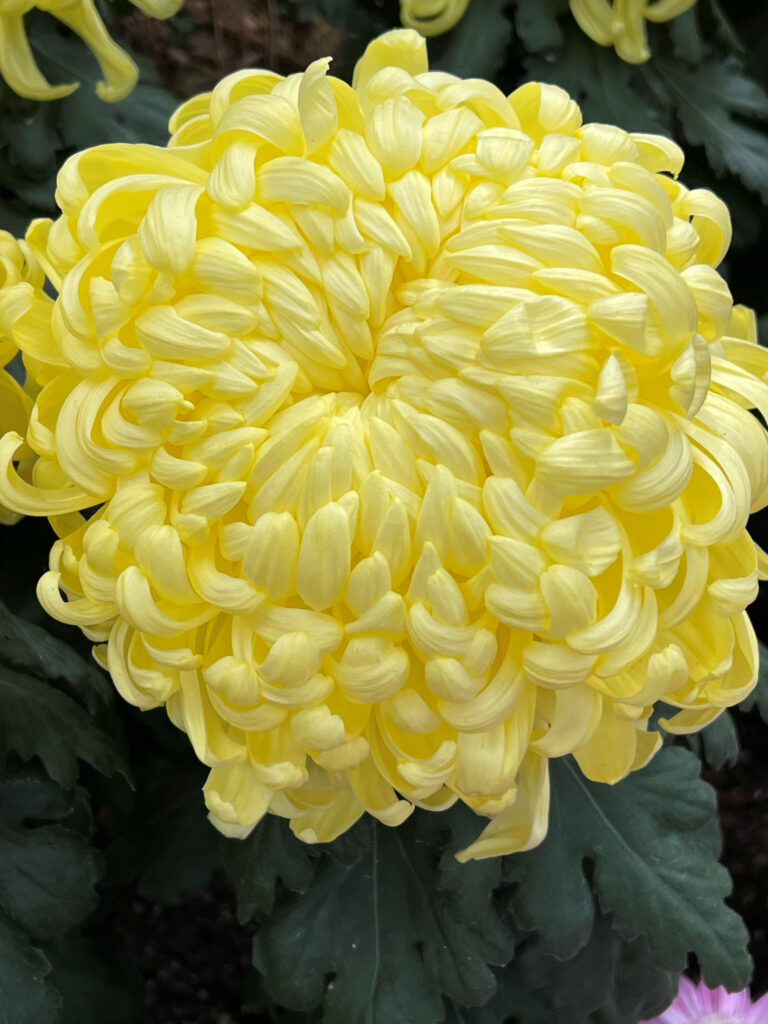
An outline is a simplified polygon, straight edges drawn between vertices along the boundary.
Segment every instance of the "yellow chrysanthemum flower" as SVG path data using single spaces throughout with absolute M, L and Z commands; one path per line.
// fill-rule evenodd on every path
M 22 438 L 10 433 L 0 442 L 0 500 L 22 513 L 53 516 L 59 535 L 38 595 L 51 615 L 84 628 L 124 698 L 145 709 L 163 704 L 211 771 L 204 791 L 212 819 L 226 834 L 245 835 L 267 811 L 287 818 L 305 841 L 331 841 L 365 812 L 396 826 L 417 806 L 439 811 L 459 799 L 492 820 L 463 858 L 489 856 L 533 847 L 548 828 L 548 759 L 572 753 L 587 777 L 612 784 L 649 761 L 662 740 L 647 724 L 658 700 L 680 709 L 664 726 L 676 734 L 699 729 L 750 692 L 756 676 L 757 644 L 744 609 L 757 593 L 758 554 L 745 528 L 748 515 L 768 500 L 768 435 L 750 408 L 768 416 L 768 353 L 755 344 L 752 314 L 736 306 L 716 269 L 731 237 L 727 209 L 712 193 L 677 182 L 683 154 L 670 140 L 582 122 L 578 106 L 559 88 L 529 82 L 507 97 L 491 84 L 429 71 L 423 38 L 401 29 L 372 42 L 357 68 L 353 88 L 327 74 L 328 59 L 286 79 L 267 71 L 240 71 L 175 113 L 169 148 L 111 144 L 72 157 L 59 175 L 59 220 L 33 224 L 27 238 L 60 295 L 46 306 L 50 329 L 23 330 L 40 305 L 17 319 L 13 335 L 43 382 L 26 440 L 38 455 L 32 487 L 12 467 Z
M 43 295 L 44 274 L 24 242 L 19 243 L 10 233 L 0 229 L 0 437 L 10 430 L 22 434 L 26 432 L 33 403 L 30 395 L 34 385 L 30 376 L 26 389 L 21 387 L 6 368 L 18 353 L 18 348 L 10 338 L 11 330 L 23 311 L 29 308 L 31 294 Z M 9 525 L 19 520 L 19 515 L 0 505 L 0 524 Z M 34 455 L 25 445 L 17 458 L 23 458 L 26 467 Z M 51 318 L 47 314 L 45 324 Z
M 135 86 L 139 72 L 132 59 L 111 38 L 97 9 L 95 0 L 0 0 L 0 75 L 14 92 L 23 97 L 38 100 L 54 100 L 70 94 L 78 87 L 78 82 L 52 86 L 40 71 L 32 53 L 24 26 L 24 16 L 34 8 L 52 15 L 79 36 L 98 60 L 104 79 L 96 85 L 96 92 L 101 99 L 113 102 L 125 98 Z M 180 9 L 184 0 L 130 0 L 134 5 L 150 16 L 164 19 L 170 17 Z
M 600 45 L 613 46 L 620 57 L 630 63 L 645 63 L 650 56 L 647 39 L 646 21 L 661 22 L 673 19 L 692 7 L 697 0 L 606 0 L 569 0 L 572 14 L 585 34 Z M 449 31 L 462 19 L 470 0 L 400 0 L 401 23 L 427 36 L 435 36 Z
M 445 33 L 454 27 L 464 15 L 469 4 L 469 0 L 401 0 L 400 5 L 401 20 L 403 25 L 419 32 L 424 36 L 435 36 Z
M 663 22 L 677 17 L 693 6 L 697 0 L 623 0 L 569 0 L 572 13 L 584 33 L 600 45 L 614 47 L 619 57 L 630 63 L 643 63 L 651 57 L 647 39 L 646 21 Z

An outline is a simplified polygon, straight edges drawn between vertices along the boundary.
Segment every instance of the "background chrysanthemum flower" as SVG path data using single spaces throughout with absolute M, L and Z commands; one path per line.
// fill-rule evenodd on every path
M 469 0 L 401 0 L 400 10 L 402 24 L 407 27 L 416 30 L 426 37 L 439 35 L 448 31 L 456 25 L 462 18 L 469 4 Z
M 696 0 L 584 0 L 569 0 L 571 12 L 585 34 L 600 45 L 614 47 L 619 57 L 630 63 L 643 63 L 649 59 L 646 21 L 661 22 L 673 19 L 692 7 Z M 462 19 L 470 0 L 401 0 L 401 21 L 405 26 L 416 30 L 426 36 L 439 35 L 452 29 Z
M 680 980 L 680 986 L 678 994 L 671 1006 L 659 1016 L 639 1024 L 763 1024 L 768 1017 L 768 994 L 753 1004 L 748 990 L 730 994 L 723 986 L 712 990 L 702 983 L 696 985 L 683 975 Z
M 583 31 L 596 42 L 604 46 L 613 46 L 620 57 L 630 63 L 643 63 L 650 58 L 647 36 L 646 21 L 661 22 L 675 18 L 693 6 L 697 0 L 569 0 L 571 11 Z
M 29 377 L 27 389 L 22 388 L 7 368 L 19 350 L 10 338 L 11 329 L 30 308 L 32 295 L 43 296 L 44 274 L 24 242 L 19 243 L 11 233 L 0 230 L 0 436 L 9 431 L 26 433 L 33 402 L 34 382 Z M 18 520 L 19 516 L 0 504 L 0 524 L 8 525 Z M 19 458 L 32 459 L 32 452 L 26 449 L 19 452 Z
M 96 86 L 97 93 L 102 100 L 117 101 L 128 95 L 136 84 L 138 73 L 135 63 L 111 38 L 98 11 L 95 0 L 0 0 L 0 75 L 14 92 L 23 97 L 38 100 L 54 100 L 70 94 L 78 87 L 78 83 L 51 85 L 38 68 L 26 35 L 24 16 L 36 8 L 51 15 L 78 35 L 97 59 L 104 77 Z M 179 10 L 184 0 L 131 0 L 132 4 L 148 15 L 158 18 L 169 18 Z
M 749 692 L 756 678 L 757 646 L 746 612 L 766 563 L 746 532 L 748 516 L 768 500 L 768 436 L 751 408 L 768 415 L 768 354 L 755 344 L 754 323 L 715 269 L 730 243 L 728 210 L 714 194 L 678 182 L 683 156 L 671 140 L 582 122 L 578 106 L 559 88 L 529 82 L 507 97 L 491 84 L 428 71 L 424 39 L 403 29 L 370 44 L 350 86 L 327 75 L 327 59 L 285 79 L 265 70 L 240 72 L 178 109 L 169 146 L 109 145 L 81 153 L 66 163 L 57 184 L 61 218 L 32 225 L 27 240 L 59 294 L 55 303 L 42 299 L 11 330 L 43 385 L 31 416 L 26 442 L 38 455 L 31 487 L 13 469 L 22 438 L 10 432 L 0 443 L 0 499 L 21 513 L 52 516 L 59 537 L 38 594 L 50 614 L 83 627 L 123 696 L 143 709 L 164 704 L 211 772 L 204 790 L 213 821 L 227 834 L 245 835 L 267 811 L 284 816 L 306 841 L 330 841 L 366 811 L 391 826 L 417 806 L 439 811 L 459 799 L 492 820 L 465 859 L 530 848 L 547 832 L 549 759 L 573 753 L 586 777 L 611 784 L 649 761 L 662 740 L 647 724 L 658 700 L 678 709 L 662 725 L 676 734 L 699 729 Z

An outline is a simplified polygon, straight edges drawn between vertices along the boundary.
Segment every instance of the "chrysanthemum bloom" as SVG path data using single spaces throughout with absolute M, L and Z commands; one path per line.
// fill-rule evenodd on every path
M 22 434 L 26 432 L 33 403 L 29 393 L 34 389 L 34 382 L 29 372 L 27 389 L 22 388 L 6 368 L 18 353 L 18 349 L 9 336 L 12 326 L 19 319 L 21 312 L 31 309 L 30 297 L 35 294 L 42 295 L 44 274 L 24 242 L 20 243 L 8 232 L 0 230 L 0 435 L 14 431 Z M 7 525 L 17 521 L 19 516 L 0 504 L 0 524 Z M 26 446 L 17 453 L 17 459 L 23 459 L 26 465 L 33 458 L 33 454 Z M 23 325 L 19 323 L 17 333 L 23 333 Z
M 111 38 L 98 11 L 95 0 L 0 0 L 0 75 L 14 92 L 23 97 L 38 100 L 54 100 L 70 94 L 78 87 L 78 82 L 52 86 L 40 71 L 32 53 L 25 29 L 24 16 L 35 8 L 50 14 L 78 35 L 88 47 L 99 62 L 104 79 L 95 86 L 98 96 L 105 101 L 119 101 L 132 92 L 138 77 L 138 70 L 134 62 Z M 177 13 L 184 0 L 130 0 L 133 5 L 152 17 L 165 19 Z
M 646 21 L 663 22 L 678 16 L 693 6 L 697 0 L 609 0 L 569 0 L 571 12 L 583 31 L 594 41 L 603 46 L 614 46 L 619 57 L 630 63 L 643 63 L 651 57 L 647 39 Z M 401 0 L 401 20 L 404 25 L 417 30 L 427 37 L 446 33 L 462 19 L 470 0 Z
M 469 0 L 401 0 L 400 6 L 401 20 L 404 26 L 415 30 L 426 36 L 435 36 L 445 33 L 455 26 L 462 18 L 469 4 Z
M 630 63 L 643 63 L 650 58 L 647 36 L 646 21 L 661 22 L 673 19 L 692 7 L 697 0 L 569 0 L 571 11 L 583 31 L 598 44 L 605 46 L 613 46 L 620 57 Z
M 675 734 L 699 729 L 751 691 L 756 675 L 757 645 L 744 609 L 757 593 L 758 553 L 745 529 L 748 515 L 768 499 L 768 435 L 750 408 L 768 413 L 768 352 L 756 346 L 752 314 L 737 306 L 715 268 L 730 242 L 727 209 L 713 194 L 677 182 L 683 154 L 670 140 L 582 122 L 578 106 L 559 88 L 529 82 L 507 97 L 491 84 L 428 71 L 424 39 L 401 29 L 370 44 L 350 86 L 327 75 L 327 59 L 285 79 L 267 71 L 238 72 L 176 112 L 170 146 L 108 145 L 71 158 L 58 179 L 59 220 L 33 224 L 27 238 L 60 296 L 48 307 L 51 327 L 16 339 L 45 369 L 26 440 L 39 457 L 31 487 L 13 471 L 21 438 L 9 433 L 0 443 L 0 500 L 26 514 L 54 516 L 59 537 L 38 594 L 51 615 L 83 627 L 124 697 L 144 709 L 163 704 L 212 770 L 204 791 L 213 820 L 228 834 L 245 835 L 267 810 L 286 817 L 305 841 L 331 841 L 365 811 L 394 826 L 418 806 L 437 811 L 460 799 L 492 821 L 464 857 L 489 856 L 534 846 L 547 831 L 549 759 L 572 753 L 587 777 L 612 784 L 649 761 L 662 740 L 647 724 L 658 700 L 680 709 L 664 725 Z
M 678 994 L 671 1006 L 661 1015 L 640 1024 L 764 1024 L 768 1019 L 768 993 L 752 1005 L 749 990 L 730 994 L 722 986 L 712 991 L 702 983 L 696 985 L 683 975 L 680 980 L 680 986 Z

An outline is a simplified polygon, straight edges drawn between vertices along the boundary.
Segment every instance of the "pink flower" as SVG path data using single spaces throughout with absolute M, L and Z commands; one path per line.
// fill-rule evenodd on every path
M 677 997 L 665 1012 L 649 1021 L 641 1022 L 639 1024 L 768 1024 L 768 993 L 752 1005 L 749 989 L 731 995 L 723 986 L 712 991 L 702 983 L 696 985 L 683 975 L 680 980 L 680 985 Z

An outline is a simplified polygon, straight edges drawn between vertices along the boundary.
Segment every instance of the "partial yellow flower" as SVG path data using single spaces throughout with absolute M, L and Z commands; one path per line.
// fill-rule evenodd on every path
M 716 268 L 730 242 L 728 209 L 713 193 L 678 182 L 684 156 L 671 140 L 581 121 L 580 109 L 560 88 L 529 82 L 507 97 L 489 82 L 429 72 L 423 38 L 405 29 L 373 41 L 357 68 L 353 87 L 327 75 L 327 59 L 285 79 L 268 71 L 240 71 L 177 110 L 168 148 L 109 144 L 69 159 L 58 179 L 59 220 L 33 223 L 27 238 L 59 296 L 26 312 L 49 323 L 16 321 L 11 332 L 42 383 L 25 437 L 37 456 L 32 487 L 13 468 L 22 437 L 10 432 L 0 442 L 0 500 L 22 513 L 52 517 L 59 535 L 38 595 L 52 616 L 83 627 L 123 697 L 142 708 L 164 705 L 211 771 L 204 790 L 212 821 L 228 835 L 246 835 L 266 812 L 282 815 L 305 842 L 331 841 L 365 812 L 396 826 L 417 806 L 437 811 L 460 799 L 491 822 L 461 857 L 486 857 L 536 846 L 548 829 L 548 759 L 572 753 L 588 778 L 612 784 L 647 763 L 661 743 L 648 720 L 661 699 L 678 710 L 663 724 L 671 733 L 698 730 L 750 692 L 756 678 L 757 646 L 746 612 L 766 563 L 746 532 L 748 516 L 768 501 L 768 435 L 751 408 L 768 417 L 768 352 L 755 344 L 753 315 L 737 306 Z
M 78 82 L 52 86 L 40 71 L 32 53 L 24 26 L 24 16 L 35 7 L 52 15 L 78 35 L 88 47 L 99 62 L 104 78 L 96 85 L 96 92 L 101 99 L 112 102 L 125 98 L 135 86 L 139 72 L 132 59 L 111 39 L 98 11 L 95 0 L 0 0 L 0 75 L 14 92 L 23 97 L 38 100 L 54 100 L 70 94 L 78 87 Z M 130 0 L 134 5 L 149 15 L 158 18 L 168 18 L 180 9 L 184 0 Z
M 572 13 L 582 30 L 597 43 L 604 46 L 613 46 L 620 57 L 630 63 L 643 63 L 651 57 L 647 39 L 646 21 L 663 22 L 675 18 L 693 6 L 697 0 L 618 0 L 569 0 Z
M 607 0 L 569 0 L 571 11 L 582 30 L 594 41 L 603 46 L 613 46 L 620 57 L 630 63 L 645 63 L 650 57 L 647 38 L 646 21 L 663 22 L 679 16 L 694 5 L 697 0 Z M 400 7 L 402 24 L 428 37 L 442 34 L 453 28 L 463 18 L 470 0 L 401 0 Z
M 23 334 L 22 321 L 34 304 L 34 297 L 52 306 L 52 302 L 43 294 L 44 273 L 24 242 L 18 242 L 14 236 L 0 229 L 0 436 L 9 431 L 26 433 L 33 402 L 31 395 L 34 390 L 34 382 L 30 375 L 27 388 L 22 388 L 7 368 L 19 351 L 10 336 L 16 324 Z M 0 524 L 9 525 L 17 521 L 19 516 L 0 504 Z M 25 446 L 18 454 L 28 465 L 32 457 L 32 452 Z
M 400 5 L 401 21 L 404 26 L 415 30 L 427 37 L 440 35 L 452 29 L 463 17 L 469 4 L 469 0 L 401 0 Z

